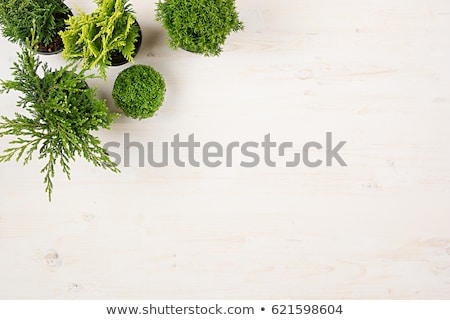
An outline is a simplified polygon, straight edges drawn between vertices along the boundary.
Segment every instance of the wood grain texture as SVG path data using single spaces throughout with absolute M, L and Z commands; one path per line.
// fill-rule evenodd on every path
M 260 141 L 267 132 L 277 141 L 292 141 L 297 146 L 312 140 L 323 141 L 326 131 L 332 131 L 336 139 L 348 141 L 342 153 L 349 167 L 292 168 L 260 166 L 256 168 L 168 168 L 137 167 L 123 168 L 120 175 L 99 171 L 80 161 L 73 166 L 73 179 L 68 183 L 62 175 L 57 177 L 53 202 L 48 204 L 39 172 L 42 163 L 35 162 L 25 168 L 16 163 L 0 164 L 0 298 L 7 299 L 329 299 L 413 299 L 450 299 L 450 49 L 450 1 L 384 0 L 297 1 L 240 0 L 236 2 L 247 29 L 230 37 L 220 58 L 207 58 L 168 48 L 166 32 L 154 20 L 153 1 L 133 1 L 145 39 L 135 63 L 149 64 L 165 76 L 168 91 L 163 108 L 151 120 L 137 121 L 121 117 L 111 130 L 98 133 L 104 141 L 120 141 L 127 132 L 135 142 L 170 141 L 177 132 L 185 137 L 194 132 L 199 141 Z M 7 79 L 18 47 L 1 38 L 0 78 Z M 108 81 L 97 80 L 89 82 L 114 110 L 110 96 L 113 81 L 122 67 L 108 70 Z M 1 114 L 13 115 L 16 94 L 2 95 Z M 66 1 L 73 8 L 93 9 L 91 1 Z M 43 58 L 55 67 L 63 64 L 62 56 Z M 0 140 L 1 150 L 7 146 L 7 140 Z

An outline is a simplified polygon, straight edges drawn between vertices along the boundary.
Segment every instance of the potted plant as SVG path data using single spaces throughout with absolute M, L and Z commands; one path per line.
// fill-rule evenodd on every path
M 100 140 L 90 132 L 103 128 L 108 128 L 116 115 L 109 112 L 105 100 L 98 100 L 94 89 L 87 87 L 86 79 L 94 76 L 86 76 L 84 71 L 77 73 L 74 64 L 53 70 L 48 65 L 42 63 L 29 46 L 24 46 L 12 68 L 14 79 L 0 82 L 0 93 L 8 92 L 12 90 L 22 93 L 16 105 L 23 110 L 12 118 L 0 117 L 0 137 L 7 136 L 16 137 L 10 142 L 10 146 L 0 157 L 0 163 L 15 159 L 26 164 L 35 156 L 47 162 L 41 171 L 44 175 L 45 188 L 50 200 L 53 188 L 52 178 L 55 174 L 55 167 L 59 165 L 70 180 L 70 165 L 78 157 L 83 157 L 95 166 L 118 172 L 116 164 L 112 162 L 106 151 L 102 148 Z
M 112 95 L 117 107 L 123 111 L 125 115 L 137 119 L 142 119 L 152 117 L 156 111 L 160 108 L 163 103 L 165 94 L 165 82 L 161 74 L 149 66 L 141 65 L 134 65 L 122 71 L 115 80 Z
M 128 0 L 95 0 L 98 6 L 90 15 L 81 11 L 79 15 L 70 17 L 67 22 L 67 28 L 60 32 L 65 47 L 63 53 L 63 57 L 70 61 L 77 61 L 82 60 L 83 68 L 88 69 L 98 67 L 102 78 L 106 78 L 106 67 L 113 65 L 120 65 L 130 61 L 131 63 L 139 48 L 142 40 L 142 36 L 140 28 L 137 22 L 131 5 Z
M 156 19 L 162 23 L 164 27 L 168 32 L 170 45 L 173 49 L 180 48 L 193 52 L 209 56 L 218 56 L 222 50 L 222 46 L 229 34 L 243 29 L 243 23 L 239 19 L 234 0 L 192 0 L 188 1 L 184 0 L 161 0 L 157 3 L 156 12 Z
M 58 33 L 65 28 L 65 21 L 71 14 L 69 7 L 61 0 L 0 0 L 0 26 L 3 34 L 10 42 L 25 44 L 27 40 L 31 38 L 31 32 L 30 30 L 34 28 L 36 36 L 38 53 L 47 54 L 55 54 L 61 52 L 63 48 L 63 43 Z

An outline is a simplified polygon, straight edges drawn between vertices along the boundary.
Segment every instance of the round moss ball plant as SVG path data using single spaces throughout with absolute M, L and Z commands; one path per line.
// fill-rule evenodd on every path
M 170 45 L 173 49 L 180 48 L 207 56 L 218 56 L 222 50 L 222 46 L 229 34 L 243 29 L 243 23 L 239 19 L 234 0 L 192 0 L 188 1 L 184 0 L 161 0 L 157 3 L 156 14 L 156 19 L 162 23 L 165 29 L 167 29 L 170 40 Z
M 166 87 L 165 82 L 161 74 L 149 66 L 141 65 L 134 65 L 122 71 L 115 80 L 112 95 L 117 107 L 123 111 L 126 116 L 137 119 L 143 119 L 152 117 L 157 110 L 162 106 L 164 99 Z

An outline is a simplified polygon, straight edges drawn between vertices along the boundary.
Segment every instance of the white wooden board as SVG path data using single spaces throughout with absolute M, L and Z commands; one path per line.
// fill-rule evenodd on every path
M 48 203 L 39 171 L 43 163 L 35 162 L 26 167 L 16 163 L 0 164 L 0 299 L 331 299 L 340 298 L 411 299 L 450 298 L 450 60 L 450 2 L 446 0 L 341 0 L 299 1 L 237 0 L 237 4 L 246 29 L 229 37 L 221 58 L 207 58 L 168 48 L 166 33 L 154 19 L 153 1 L 132 1 L 145 38 L 135 63 L 149 64 L 164 75 L 167 83 L 167 97 L 157 116 L 147 121 L 119 118 L 111 130 L 98 133 L 103 141 L 122 141 L 125 132 L 140 143 L 170 141 L 176 133 L 186 137 L 193 132 L 199 142 L 261 141 L 268 132 L 277 142 L 292 141 L 297 147 L 313 139 L 323 143 L 326 132 L 333 132 L 334 139 L 347 141 L 342 153 L 349 167 L 292 168 L 259 166 L 255 168 L 163 167 L 159 168 L 131 166 L 118 175 L 98 170 L 79 160 L 73 167 L 72 182 L 59 173 L 52 203 Z M 7 79 L 18 47 L 1 38 L 0 78 Z M 125 66 L 108 70 L 108 81 L 98 80 L 90 82 L 115 110 L 110 96 L 113 80 Z M 1 95 L 1 113 L 10 116 L 15 112 L 16 94 Z M 55 67 L 65 64 L 61 56 L 43 58 Z M 76 5 L 89 12 L 94 6 L 90 1 L 78 0 Z M 0 140 L 1 149 L 7 148 L 7 140 Z M 76 1 L 66 1 L 73 9 Z

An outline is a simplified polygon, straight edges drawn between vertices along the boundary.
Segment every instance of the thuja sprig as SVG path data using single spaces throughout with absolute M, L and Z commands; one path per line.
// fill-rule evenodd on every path
M 78 157 L 82 157 L 95 166 L 110 170 L 114 172 L 119 172 L 118 168 L 101 145 L 100 139 L 90 133 L 101 128 L 108 129 L 116 115 L 109 112 L 105 101 L 96 98 L 94 89 L 88 87 L 85 80 L 94 76 L 87 76 L 83 70 L 78 72 L 73 64 L 54 70 L 49 67 L 47 63 L 42 63 L 36 55 L 29 41 L 28 46 L 24 46 L 12 68 L 13 80 L 0 81 L 0 93 L 7 93 L 13 90 L 21 93 L 17 105 L 25 113 L 15 113 L 15 118 L 0 117 L 0 137 L 7 136 L 14 136 L 9 146 L 0 157 L 0 163 L 12 160 L 22 161 L 24 165 L 28 164 L 36 153 L 38 159 L 44 159 L 46 163 L 40 172 L 44 174 L 45 189 L 50 201 L 54 185 L 55 168 L 59 165 L 69 180 L 70 178 L 70 165 Z M 39 76 L 38 71 L 42 71 L 43 77 Z
M 63 0 L 0 0 L 0 27 L 3 35 L 10 41 L 24 43 L 31 37 L 30 29 L 35 25 L 35 32 L 43 45 L 47 46 L 53 41 L 58 32 L 64 29 L 65 25 L 64 21 L 71 10 L 65 5 Z
M 70 17 L 67 21 L 67 28 L 60 32 L 64 45 L 63 57 L 69 61 L 82 61 L 83 68 L 90 69 L 98 67 L 101 77 L 106 79 L 106 68 L 112 64 L 112 53 L 119 52 L 128 61 L 133 62 L 133 57 L 135 53 L 135 44 L 138 40 L 139 34 L 139 29 L 136 23 L 135 16 L 131 3 L 127 0 L 94 0 L 98 7 L 90 14 L 80 11 L 77 16 Z

